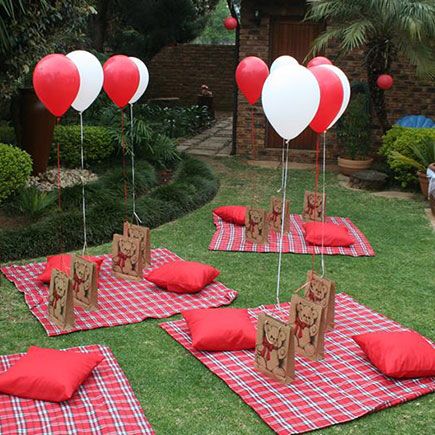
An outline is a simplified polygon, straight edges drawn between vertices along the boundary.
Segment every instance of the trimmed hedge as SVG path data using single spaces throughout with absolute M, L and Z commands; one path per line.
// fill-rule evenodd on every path
M 57 144 L 60 143 L 61 153 L 61 161 L 63 166 L 72 167 L 80 167 L 80 126 L 75 125 L 55 126 L 53 141 L 50 156 L 50 161 L 55 164 L 57 160 Z M 105 160 L 114 153 L 115 147 L 110 129 L 102 126 L 84 126 L 84 154 L 86 164 L 92 164 L 101 162 Z
M 428 140 L 435 141 L 435 128 L 413 128 L 397 126 L 393 126 L 382 138 L 382 146 L 379 151 L 380 154 L 386 157 L 387 163 L 393 172 L 396 180 L 400 182 L 403 188 L 409 185 L 416 185 L 418 181 L 415 168 L 409 165 L 399 162 L 391 157 L 394 150 L 408 157 L 414 158 L 413 152 L 410 148 L 411 144 L 419 145 Z
M 201 206 L 213 198 L 217 192 L 219 184 L 217 179 L 206 164 L 184 155 L 170 184 L 157 186 L 148 193 L 137 198 L 136 210 L 144 225 L 153 228 L 175 219 Z M 43 256 L 58 253 L 61 249 L 68 251 L 82 248 L 82 218 L 79 206 L 60 212 L 54 212 L 46 218 L 27 227 L 15 230 L 6 230 L 0 231 L 0 258 L 4 261 Z M 122 231 L 122 227 L 125 216 L 124 205 L 119 194 L 115 195 L 107 190 L 102 189 L 99 183 L 103 185 L 101 179 L 94 183 L 90 183 L 87 187 L 105 195 L 100 202 L 94 202 L 87 211 L 88 245 L 98 245 L 111 241 L 114 233 Z M 76 197 L 76 202 L 81 196 L 71 188 L 64 190 L 63 198 L 65 206 L 68 201 L 65 196 Z M 128 200 L 128 216 L 131 216 L 131 201 Z
M 26 152 L 14 146 L 0 143 L 0 203 L 13 193 L 25 185 L 29 178 L 32 170 L 32 161 L 30 155 Z

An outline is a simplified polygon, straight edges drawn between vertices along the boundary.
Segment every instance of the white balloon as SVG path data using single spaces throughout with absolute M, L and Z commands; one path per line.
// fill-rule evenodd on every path
M 306 68 L 298 64 L 299 65 L 284 66 L 274 71 L 266 80 L 262 92 L 262 105 L 267 118 L 277 133 L 283 138 L 287 140 L 293 139 L 301 133 L 310 123 L 314 117 L 318 109 L 320 100 L 320 89 L 317 81 L 314 75 Z
M 270 68 L 270 73 L 271 73 L 280 68 L 283 66 L 287 66 L 298 65 L 298 63 L 296 59 L 288 55 L 284 55 L 275 59 Z
M 337 75 L 341 82 L 343 90 L 343 99 L 341 107 L 338 113 L 327 129 L 329 130 L 338 120 L 342 115 L 346 109 L 349 103 L 351 92 L 350 84 L 348 79 L 344 72 L 339 68 L 333 65 L 325 64 L 321 66 L 328 68 L 333 71 Z
M 74 63 L 78 70 L 80 78 L 80 85 L 78 93 L 71 106 L 77 111 L 82 112 L 88 108 L 95 100 L 99 94 L 102 88 L 104 79 L 103 69 L 98 59 L 92 54 L 83 50 L 79 50 L 68 53 L 67 57 Z
M 128 57 L 135 63 L 138 68 L 139 72 L 139 83 L 138 88 L 132 98 L 130 99 L 129 104 L 135 103 L 144 93 L 148 85 L 149 81 L 149 73 L 147 68 L 145 64 L 139 59 L 135 57 Z

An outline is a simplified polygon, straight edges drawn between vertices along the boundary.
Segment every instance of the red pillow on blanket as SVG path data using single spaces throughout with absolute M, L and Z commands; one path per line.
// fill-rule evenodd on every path
M 215 280 L 215 278 L 219 275 L 220 271 L 211 266 L 197 262 L 192 262 L 180 260 L 176 260 L 155 269 L 145 276 L 147 280 L 152 282 L 158 286 L 169 291 L 177 293 L 196 293 Z
M 237 225 L 245 225 L 246 206 L 222 206 L 213 210 L 213 212 L 227 222 L 233 223 Z
M 51 278 L 51 274 L 53 269 L 57 269 L 64 272 L 68 275 L 70 274 L 71 262 L 72 256 L 69 254 L 58 254 L 60 255 L 48 256 L 47 261 L 45 269 L 36 279 L 41 281 L 45 283 L 49 283 Z M 90 256 L 81 256 L 86 260 L 94 262 L 97 266 L 98 272 L 104 259 Z
M 0 374 L 0 392 L 7 394 L 29 399 L 59 402 L 70 399 L 79 387 L 88 377 L 94 368 L 104 359 L 100 353 L 84 353 L 72 351 L 62 351 L 31 346 L 26 354 L 6 371 Z
M 363 334 L 352 337 L 371 361 L 384 375 L 395 378 L 409 378 L 431 376 L 435 376 L 435 348 L 424 339 L 421 335 L 414 331 L 405 331 L 395 332 L 381 331 L 377 332 Z
M 310 244 L 320 246 L 322 245 L 322 232 L 323 234 L 323 246 L 330 247 L 346 247 L 355 243 L 355 239 L 350 235 L 347 229 L 344 225 L 339 225 L 331 223 L 315 222 L 306 222 L 303 224 L 305 236 L 305 240 Z
M 217 308 L 213 309 L 195 309 L 182 312 L 183 317 L 186 321 L 190 331 L 193 347 L 198 350 L 211 351 L 233 351 L 254 348 L 256 343 L 256 331 L 250 319 L 246 309 L 224 308 Z

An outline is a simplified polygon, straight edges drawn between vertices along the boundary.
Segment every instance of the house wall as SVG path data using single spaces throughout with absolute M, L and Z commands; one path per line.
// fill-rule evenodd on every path
M 201 85 L 206 83 L 213 93 L 215 109 L 220 110 L 232 110 L 235 61 L 235 45 L 210 45 L 180 44 L 180 45 L 165 47 L 154 57 L 148 65 L 150 76 L 150 83 L 146 93 L 146 98 L 179 97 L 182 104 L 196 104 Z
M 249 55 L 254 55 L 264 59 L 269 66 L 272 62 L 269 51 L 270 41 L 270 30 L 271 16 L 303 16 L 305 8 L 296 2 L 292 5 L 278 1 L 272 5 L 261 0 L 242 0 L 242 15 L 240 31 L 240 60 Z M 418 80 L 415 75 L 415 69 L 405 62 L 398 62 L 392 65 L 391 73 L 394 79 L 394 87 L 386 93 L 389 120 L 392 124 L 401 117 L 407 114 L 422 114 L 431 118 L 435 118 L 435 86 L 433 81 Z M 237 154 L 244 155 L 251 158 L 272 157 L 278 157 L 278 153 L 266 149 L 266 120 L 261 105 L 261 101 L 251 108 L 243 96 L 239 92 L 238 105 L 237 142 Z M 337 47 L 331 44 L 326 50 L 325 55 L 344 71 L 351 81 L 366 81 L 366 74 L 362 62 L 362 51 L 356 51 L 345 57 L 339 58 Z M 334 132 L 328 133 L 328 158 L 335 158 L 340 152 L 336 144 Z M 313 156 L 312 151 L 294 151 L 291 156 L 292 160 L 303 161 L 312 160 Z M 381 131 L 378 125 L 374 125 L 374 154 L 380 143 Z M 252 142 L 251 127 L 251 109 L 255 114 L 256 138 L 255 143 Z M 262 17 L 259 24 L 255 19 L 255 12 L 258 8 Z M 375 116 L 372 120 L 377 123 Z

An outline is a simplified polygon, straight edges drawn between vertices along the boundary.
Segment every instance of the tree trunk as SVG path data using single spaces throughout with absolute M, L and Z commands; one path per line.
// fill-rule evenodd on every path
M 380 125 L 384 133 L 392 127 L 389 121 L 388 122 L 387 109 L 384 91 L 377 86 L 377 78 L 382 74 L 388 73 L 391 65 L 391 55 L 388 47 L 386 41 L 374 41 L 368 44 L 368 50 L 366 56 L 366 61 L 367 77 L 370 94 L 374 109 Z
M 104 49 L 104 45 L 106 38 L 107 25 L 108 17 L 108 10 L 111 0 L 98 0 L 96 7 L 98 13 L 92 17 L 92 36 L 93 46 L 97 51 L 102 52 Z

